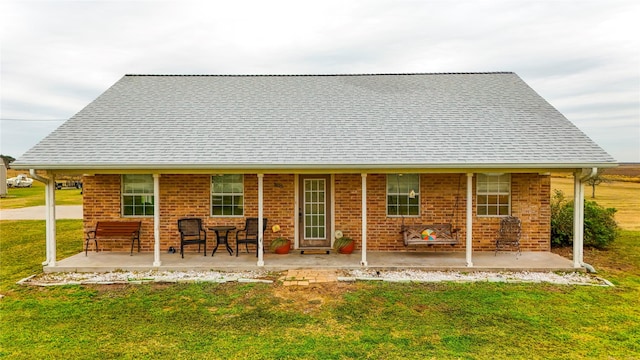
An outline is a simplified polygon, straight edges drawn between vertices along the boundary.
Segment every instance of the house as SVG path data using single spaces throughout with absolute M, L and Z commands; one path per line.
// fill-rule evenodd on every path
M 140 219 L 142 251 L 154 252 L 154 265 L 161 265 L 160 253 L 179 245 L 177 219 L 187 216 L 201 217 L 207 226 L 222 224 L 242 227 L 247 217 L 267 218 L 268 228 L 260 234 L 262 249 L 275 238 L 269 227 L 277 223 L 282 231 L 276 235 L 294 240 L 295 249 L 330 248 L 336 229 L 355 239 L 363 267 L 368 265 L 367 251 L 419 252 L 464 251 L 467 265 L 473 266 L 473 251 L 493 251 L 500 218 L 510 214 L 522 220 L 522 250 L 540 252 L 550 251 L 550 172 L 573 173 L 577 204 L 584 199 L 583 182 L 599 168 L 616 166 L 615 160 L 512 72 L 484 73 L 254 76 L 127 75 L 13 163 L 14 168 L 30 169 L 35 178 L 48 183 L 47 266 L 55 266 L 55 177 L 61 175 L 84 175 L 84 224 L 87 229 L 106 219 Z M 400 232 L 403 225 L 448 223 L 459 229 L 459 244 L 405 247 Z M 574 267 L 582 266 L 582 206 L 576 206 Z M 103 250 L 128 251 L 129 241 L 101 242 Z M 263 252 L 258 250 L 258 265 L 264 265 Z

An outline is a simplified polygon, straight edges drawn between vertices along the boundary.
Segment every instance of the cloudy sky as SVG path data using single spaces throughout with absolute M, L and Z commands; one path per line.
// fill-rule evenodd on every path
M 637 34 L 640 15 L 640 1 L 498 0 L 442 1 L 370 0 L 257 1 L 241 0 L 213 1 L 60 1 L 0 0 L 1 57 L 0 106 L 1 154 L 18 157 L 126 74 L 308 74 L 513 71 L 620 162 L 640 162 L 640 38 Z

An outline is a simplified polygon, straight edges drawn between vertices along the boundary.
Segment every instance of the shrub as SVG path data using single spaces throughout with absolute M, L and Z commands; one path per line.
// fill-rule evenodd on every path
M 605 208 L 592 201 L 585 201 L 584 222 L 584 245 L 601 249 L 608 247 L 615 239 L 618 233 L 618 226 L 614 218 L 614 214 L 618 211 L 614 208 Z M 551 242 L 553 246 L 568 246 L 572 245 L 573 239 L 573 216 L 574 206 L 573 201 L 568 201 L 565 197 L 563 192 L 559 190 L 555 190 L 551 202 Z

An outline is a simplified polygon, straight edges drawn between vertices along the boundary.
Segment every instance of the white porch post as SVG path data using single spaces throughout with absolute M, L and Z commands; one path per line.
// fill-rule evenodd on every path
M 573 241 L 573 264 L 574 268 L 580 268 L 583 261 L 584 224 L 584 186 L 581 180 L 581 172 L 574 172 L 574 224 L 573 234 L 574 232 Z
M 160 180 L 160 174 L 153 174 L 154 186 L 154 259 L 153 266 L 157 267 L 161 266 L 160 253 Z
M 473 249 L 472 241 L 473 211 L 473 179 L 474 173 L 467 173 L 467 189 L 466 220 L 466 261 L 467 267 L 473 267 L 472 256 Z
M 263 182 L 264 174 L 257 174 L 258 180 L 258 259 L 257 266 L 264 266 L 264 261 L 263 248 L 264 250 L 263 237 L 264 233 L 263 228 L 264 227 L 263 220 Z
M 50 178 L 43 177 L 37 174 L 36 169 L 30 169 L 29 171 L 32 178 L 45 184 L 45 261 L 41 263 L 44 266 L 56 266 L 56 256 L 57 258 L 56 249 L 56 226 L 55 203 L 55 174 L 52 173 Z
M 56 249 L 57 245 L 56 234 L 56 222 L 55 199 L 55 192 L 56 188 L 55 177 L 53 174 L 45 186 L 46 228 L 46 266 L 55 267 L 57 254 Z
M 361 174 L 362 182 L 362 192 L 361 196 L 362 200 L 362 221 L 361 219 L 362 225 L 362 237 L 361 266 L 368 266 L 366 254 L 367 244 L 367 180 L 366 182 L 367 176 L 366 172 Z

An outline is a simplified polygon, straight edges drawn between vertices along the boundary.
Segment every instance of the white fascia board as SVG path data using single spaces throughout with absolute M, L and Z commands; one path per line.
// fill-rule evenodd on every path
M 26 163 L 11 166 L 15 169 L 27 169 L 57 171 L 75 171 L 94 172 L 123 170 L 121 171 L 182 172 L 194 171 L 199 172 L 214 172 L 224 170 L 237 171 L 268 172 L 293 172 L 298 171 L 303 172 L 307 171 L 322 172 L 370 172 L 374 171 L 395 172 L 402 170 L 411 170 L 434 171 L 441 170 L 447 172 L 464 172 L 518 170 L 542 171 L 547 170 L 565 170 L 589 168 L 611 168 L 619 165 L 615 163 L 486 163 L 476 164 L 472 163 L 460 164 L 196 164 L 183 164 L 179 165 L 169 164 L 88 164 L 30 164 Z

